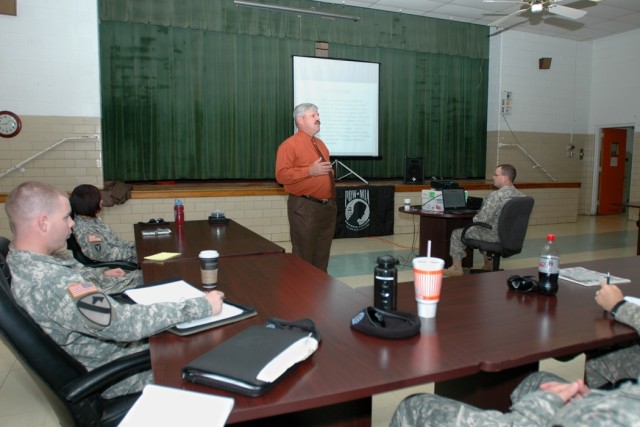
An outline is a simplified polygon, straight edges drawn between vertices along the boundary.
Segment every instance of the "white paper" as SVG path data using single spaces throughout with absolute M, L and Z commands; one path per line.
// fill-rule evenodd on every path
M 204 293 L 183 280 L 176 281 L 164 284 L 126 290 L 125 294 L 138 304 L 147 305 L 165 302 L 181 302 L 189 299 L 202 297 Z M 224 303 L 221 312 L 216 315 L 177 324 L 175 328 L 182 329 L 186 329 L 217 321 L 226 319 L 242 313 L 241 309 L 230 304 Z
M 607 273 L 598 272 L 581 267 L 575 267 L 571 268 L 559 269 L 559 278 L 565 280 L 570 281 L 585 286 L 598 286 L 600 282 L 607 279 Z M 629 279 L 622 278 L 611 275 L 610 278 L 610 284 L 630 283 Z
M 150 384 L 145 387 L 142 394 L 119 425 L 121 427 L 140 427 L 145 426 L 161 427 L 178 426 L 201 427 L 223 427 L 234 405 L 234 399 L 210 394 L 206 394 Z
M 640 298 L 636 297 L 629 296 L 625 296 L 624 299 L 628 302 L 635 303 L 633 304 L 640 305 Z

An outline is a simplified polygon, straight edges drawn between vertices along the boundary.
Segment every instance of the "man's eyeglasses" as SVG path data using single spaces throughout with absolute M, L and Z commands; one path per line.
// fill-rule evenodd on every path
M 160 218 L 153 218 L 148 221 L 149 224 L 163 224 L 165 223 L 164 219 Z

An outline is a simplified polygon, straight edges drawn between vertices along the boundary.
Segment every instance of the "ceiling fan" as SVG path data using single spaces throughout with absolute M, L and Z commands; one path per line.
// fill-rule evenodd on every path
M 586 15 L 587 11 L 577 9 L 560 5 L 558 3 L 563 0 L 483 0 L 483 2 L 492 3 L 515 3 L 528 6 L 517 11 L 502 17 L 499 19 L 487 25 L 489 26 L 498 27 L 504 21 L 513 16 L 529 11 L 533 13 L 549 12 L 566 18 L 575 19 L 579 19 Z M 592 0 L 591 1 L 597 2 L 601 0 Z

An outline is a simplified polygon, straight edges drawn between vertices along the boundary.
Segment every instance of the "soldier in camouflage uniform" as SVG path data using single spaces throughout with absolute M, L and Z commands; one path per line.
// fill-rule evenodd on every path
M 541 372 L 528 376 L 514 391 L 511 396 L 512 404 L 510 412 L 504 413 L 493 410 L 484 410 L 440 396 L 428 394 L 413 395 L 402 401 L 394 414 L 390 426 L 395 427 L 451 426 L 464 427 L 565 426 L 581 426 L 600 427 L 640 425 L 640 386 L 628 382 L 614 391 L 589 390 L 581 379 L 571 384 L 552 374 Z
M 87 184 L 76 186 L 70 197 L 70 201 L 75 223 L 73 233 L 85 256 L 93 260 L 102 262 L 120 260 L 137 262 L 135 243 L 123 240 L 106 224 L 97 216 L 103 205 L 101 193 L 97 187 Z
M 516 176 L 516 170 L 512 165 L 504 164 L 497 167 L 493 176 L 493 184 L 498 190 L 491 193 L 484 202 L 480 210 L 473 218 L 473 222 L 482 222 L 493 226 L 490 230 L 482 227 L 473 227 L 467 232 L 466 236 L 470 238 L 493 242 L 499 241 L 497 233 L 497 223 L 503 206 L 510 199 L 516 197 L 522 197 L 525 195 L 513 186 Z M 444 271 L 444 276 L 459 276 L 463 275 L 462 259 L 466 256 L 466 247 L 461 239 L 463 228 L 453 230 L 450 240 L 450 255 L 453 261 L 453 265 Z M 484 260 L 484 269 L 492 270 L 492 263 L 483 252 Z
M 190 299 L 180 303 L 165 303 L 150 305 L 137 305 L 121 304 L 107 295 L 82 275 L 82 270 L 71 268 L 58 256 L 52 255 L 65 246 L 73 224 L 69 202 L 65 193 L 48 184 L 36 182 L 26 182 L 17 187 L 8 196 L 5 207 L 15 237 L 7 259 L 12 275 L 12 291 L 17 301 L 53 340 L 90 370 L 123 356 L 147 349 L 149 336 L 183 322 L 210 316 L 221 312 L 223 294 L 217 291 L 211 292 L 202 298 Z M 116 384 L 102 394 L 108 398 L 130 393 L 141 389 L 152 380 L 151 372 L 147 371 L 128 378 Z
M 609 383 L 613 384 L 623 379 L 636 378 L 640 375 L 640 344 L 635 344 L 628 347 L 613 350 L 597 356 L 591 354 L 585 366 L 585 377 L 589 387 L 601 387 Z M 595 296 L 596 302 L 605 310 L 611 313 L 615 320 L 631 327 L 640 333 L 640 305 L 625 301 L 622 291 L 616 286 L 602 283 Z

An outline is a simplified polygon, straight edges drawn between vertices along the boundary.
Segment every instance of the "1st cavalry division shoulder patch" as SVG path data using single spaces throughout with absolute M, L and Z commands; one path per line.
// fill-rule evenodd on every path
M 81 298 L 76 304 L 79 311 L 85 318 L 102 327 L 106 327 L 110 324 L 112 312 L 111 311 L 111 306 L 108 297 L 102 293 L 94 293 Z

